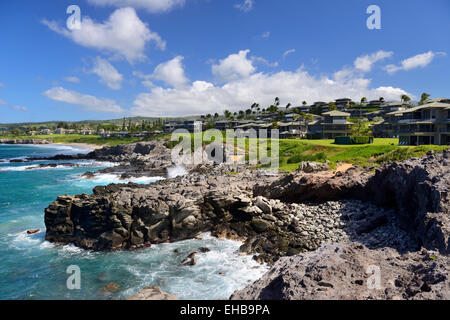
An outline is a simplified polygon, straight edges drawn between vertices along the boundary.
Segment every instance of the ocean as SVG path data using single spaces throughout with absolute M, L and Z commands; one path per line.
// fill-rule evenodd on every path
M 11 163 L 10 159 L 23 159 L 27 157 L 44 157 L 60 154 L 72 154 L 88 152 L 89 150 L 59 145 L 0 145 L 0 299 L 122 299 L 138 292 L 146 286 L 156 285 L 182 299 L 202 300 L 227 298 L 235 291 L 260 278 L 267 270 L 267 266 L 258 264 L 250 256 L 240 256 L 238 252 L 241 243 L 234 241 L 217 239 L 207 234 L 202 235 L 202 240 L 191 240 L 168 244 L 155 245 L 149 248 L 132 251 L 108 252 L 95 252 L 83 250 L 72 245 L 56 245 L 45 241 L 44 209 L 61 194 L 70 194 L 91 193 L 95 186 L 130 181 L 143 184 L 152 183 L 159 178 L 141 178 L 122 181 L 116 175 L 106 174 L 97 176 L 93 179 L 86 179 L 79 176 L 87 171 L 94 171 L 114 164 L 91 161 L 40 161 L 29 163 Z M 81 273 L 81 289 L 68 290 L 66 282 L 69 276 L 67 268 L 73 265 L 79 266 Z M 181 261 L 188 255 L 202 247 L 210 248 L 210 252 L 198 254 L 196 266 L 180 266 Z M 115 293 L 110 293 L 102 289 L 107 283 L 116 282 L 122 290 Z M 40 163 L 55 163 L 60 165 L 53 168 L 39 168 Z M 63 166 L 67 162 L 80 163 L 80 167 Z M 39 233 L 27 235 L 29 229 L 40 229 Z

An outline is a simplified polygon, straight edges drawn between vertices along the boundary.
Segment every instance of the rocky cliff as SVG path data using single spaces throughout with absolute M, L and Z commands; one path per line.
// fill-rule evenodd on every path
M 326 295 L 315 295 L 308 291 L 308 285 L 297 287 L 298 293 L 275 293 L 282 288 L 287 291 L 292 284 L 285 286 L 283 271 L 292 274 L 310 269 L 305 261 L 320 261 L 319 257 L 329 257 L 330 274 L 317 275 L 311 283 L 319 292 L 335 287 L 337 292 L 342 284 L 338 275 L 357 262 L 361 265 L 373 255 L 382 267 L 397 269 L 396 278 L 408 279 L 387 295 L 373 295 L 374 298 L 411 298 L 423 296 L 402 294 L 414 283 L 420 283 L 421 292 L 430 292 L 428 287 L 446 280 L 447 269 L 438 266 L 437 280 L 433 280 L 436 265 L 428 264 L 420 265 L 420 248 L 439 251 L 429 259 L 439 258 L 443 262 L 448 257 L 449 217 L 448 212 L 449 152 L 441 154 L 429 153 L 426 157 L 398 163 L 389 163 L 377 169 L 375 173 L 353 168 L 343 172 L 301 169 L 291 174 L 277 176 L 265 175 L 263 171 L 229 167 L 225 165 L 205 165 L 193 168 L 187 176 L 166 180 L 147 186 L 133 184 L 96 187 L 93 195 L 61 196 L 45 210 L 46 240 L 59 243 L 73 243 L 78 246 L 92 250 L 134 249 L 158 243 L 192 238 L 203 232 L 211 231 L 215 236 L 244 240 L 241 251 L 255 255 L 255 259 L 276 265 L 261 282 L 257 282 L 241 295 L 236 293 L 235 298 L 326 298 Z M 154 149 L 134 152 L 142 146 L 126 146 L 133 155 L 128 162 L 131 167 L 139 158 L 166 157 L 167 150 L 153 153 Z M 331 249 L 319 249 L 312 260 L 303 255 L 330 243 L 342 243 L 342 252 L 350 252 L 345 259 L 330 256 Z M 127 160 L 119 147 L 96 153 L 97 158 Z M 402 264 L 391 264 L 394 251 L 404 256 L 408 252 L 412 255 L 404 261 L 411 268 L 405 271 Z M 333 286 L 319 285 L 320 277 L 333 277 L 334 273 L 338 278 Z M 293 256 L 294 265 L 277 260 L 285 256 Z M 423 278 L 413 278 L 414 270 L 422 270 Z M 350 258 L 354 254 L 359 254 L 362 259 L 357 261 Z M 360 286 L 359 278 L 353 285 Z M 349 287 L 350 292 L 359 287 Z M 342 298 L 348 293 L 342 292 Z
M 404 162 L 387 164 L 377 169 L 375 174 L 369 178 L 363 177 L 364 185 L 361 189 L 360 183 L 350 183 L 350 188 L 333 187 L 332 195 L 340 194 L 369 201 L 375 204 L 395 208 L 393 212 L 396 225 L 391 231 L 374 240 L 370 249 L 363 245 L 368 243 L 354 237 L 351 242 L 324 245 L 317 250 L 287 258 L 281 258 L 265 276 L 243 290 L 234 293 L 231 299 L 276 299 L 338 299 L 441 299 L 448 300 L 450 296 L 450 277 L 449 240 L 450 228 L 449 205 L 450 153 L 446 151 L 441 154 L 430 153 L 422 159 L 412 159 Z M 294 184 L 301 184 L 295 176 L 272 183 L 273 188 L 266 195 L 283 198 L 289 197 L 289 201 L 301 201 L 304 194 L 289 196 L 289 190 L 297 190 Z M 363 216 L 363 222 L 372 220 L 371 227 L 377 226 L 369 234 L 385 229 L 386 224 L 382 216 Z M 399 249 L 398 245 L 409 238 L 410 245 L 408 250 Z M 377 269 L 379 276 L 379 286 L 374 287 L 372 282 Z M 381 243 L 379 239 L 391 239 L 391 244 Z M 394 240 L 402 231 L 406 237 Z
M 450 282 L 449 278 L 450 266 L 448 256 L 442 256 L 437 253 L 424 250 L 402 254 L 391 248 L 371 250 L 363 245 L 355 243 L 342 243 L 338 244 L 327 244 L 315 251 L 280 259 L 271 270 L 253 284 L 242 290 L 235 292 L 230 299 L 237 300 L 379 300 L 391 299 L 396 300 L 417 299 L 421 300 L 450 299 Z

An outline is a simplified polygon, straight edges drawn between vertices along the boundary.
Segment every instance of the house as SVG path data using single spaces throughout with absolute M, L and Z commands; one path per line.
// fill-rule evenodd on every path
M 41 135 L 52 135 L 53 133 L 53 131 L 49 129 L 42 129 L 40 132 Z
M 335 104 L 338 110 L 345 110 L 349 108 L 352 102 L 352 99 L 348 98 L 340 98 L 342 99 L 337 99 L 335 100 Z
M 78 134 L 83 135 L 92 135 L 96 133 L 93 130 L 89 129 L 85 129 L 87 128 L 80 130 L 78 133 Z
M 114 137 L 121 138 L 125 138 L 130 137 L 130 133 L 126 131 L 121 131 L 123 132 L 115 132 L 111 135 Z
M 111 137 L 111 134 L 113 134 L 109 131 L 105 131 L 103 132 L 98 134 L 103 138 L 107 138 Z
M 58 128 L 55 130 L 55 134 L 65 134 L 65 129 L 63 128 Z
M 143 131 L 139 132 L 135 133 L 134 132 L 133 137 L 140 138 L 149 136 L 151 134 L 147 131 Z
M 36 131 L 29 131 L 28 130 L 27 135 L 32 136 L 34 136 L 38 134 L 38 132 Z
M 450 99 L 444 98 L 438 98 L 423 105 L 414 107 L 409 109 L 395 112 L 393 114 L 399 117 L 398 125 L 399 129 L 399 135 L 400 145 L 450 145 Z

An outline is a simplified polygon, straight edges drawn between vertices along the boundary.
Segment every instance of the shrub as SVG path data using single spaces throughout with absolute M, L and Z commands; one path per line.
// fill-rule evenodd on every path
M 325 153 L 321 152 L 313 155 L 308 155 L 296 154 L 288 158 L 287 163 L 290 164 L 299 163 L 305 161 L 322 161 L 326 160 L 326 156 Z
M 373 143 L 373 137 L 363 136 L 352 136 L 350 140 L 350 143 L 353 144 L 369 144 Z

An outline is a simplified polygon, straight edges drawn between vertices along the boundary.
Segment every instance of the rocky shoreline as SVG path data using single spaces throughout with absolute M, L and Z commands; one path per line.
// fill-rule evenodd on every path
M 52 142 L 51 140 L 37 139 L 0 139 L 0 144 L 51 144 Z
M 242 167 L 237 168 L 225 165 L 203 165 L 191 168 L 188 175 L 165 180 L 149 185 L 126 184 L 94 188 L 94 195 L 61 196 L 45 210 L 46 240 L 64 244 L 71 243 L 86 249 L 97 250 L 136 249 L 154 244 L 189 239 L 209 230 L 214 236 L 243 240 L 241 251 L 253 255 L 257 261 L 268 263 L 274 267 L 263 278 L 247 288 L 234 294 L 232 299 L 380 299 L 447 298 L 449 293 L 448 262 L 450 225 L 448 207 L 449 166 L 450 152 L 439 154 L 429 153 L 425 158 L 387 164 L 377 169 L 375 173 L 356 168 L 340 172 L 326 171 L 326 165 L 305 164 L 299 171 L 285 175 L 266 175 L 263 171 Z M 83 156 L 91 159 L 121 163 L 117 167 L 107 168 L 105 172 L 121 172 L 122 176 L 161 175 L 174 165 L 170 160 L 170 150 L 158 142 L 133 144 L 100 149 Z M 382 269 L 387 268 L 394 287 L 385 285 L 384 293 L 367 293 L 367 288 L 359 283 L 368 277 L 362 267 L 370 262 L 377 262 Z M 354 281 L 343 283 L 348 270 L 356 272 Z M 421 270 L 422 277 L 415 277 L 415 270 Z M 330 267 L 324 272 L 321 260 Z M 422 251 L 427 249 L 437 261 Z M 403 263 L 395 263 L 396 254 Z M 311 281 L 302 285 L 300 279 L 306 281 L 312 277 Z M 352 269 L 356 265 L 360 265 L 358 272 Z

